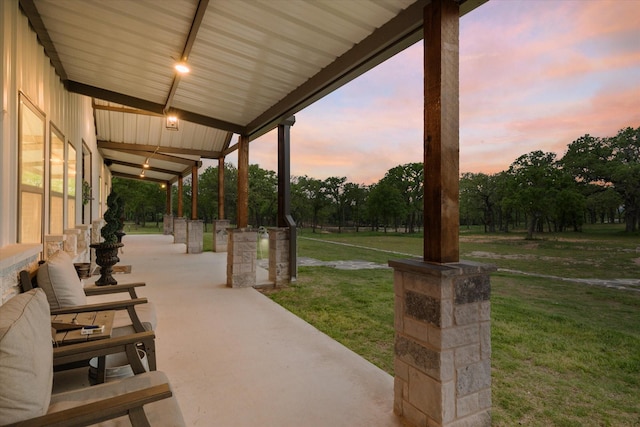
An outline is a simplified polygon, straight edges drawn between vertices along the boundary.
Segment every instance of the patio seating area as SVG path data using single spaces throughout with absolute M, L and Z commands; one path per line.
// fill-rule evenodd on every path
M 174 244 L 172 235 L 135 235 L 125 237 L 119 265 L 132 265 L 131 274 L 114 274 L 118 282 L 145 281 L 147 286 L 138 290 L 139 295 L 147 298 L 155 304 L 157 312 L 156 346 L 158 369 L 166 373 L 182 410 L 187 425 L 264 426 L 401 426 L 401 420 L 393 414 L 393 377 L 386 373 L 284 309 L 254 289 L 231 289 L 226 286 L 226 253 L 185 254 L 184 244 Z M 80 385 L 76 380 L 88 381 L 87 377 L 72 371 L 57 373 L 54 386 L 57 391 Z M 258 283 L 267 278 L 267 271 L 259 269 Z M 99 276 L 93 276 L 88 282 L 94 281 Z

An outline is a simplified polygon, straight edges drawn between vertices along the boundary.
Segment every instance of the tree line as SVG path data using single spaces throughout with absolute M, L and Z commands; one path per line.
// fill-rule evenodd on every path
M 460 226 L 482 225 L 488 233 L 525 227 L 529 238 L 536 232 L 573 230 L 579 232 L 584 223 L 625 222 L 627 232 L 636 232 L 640 224 L 640 127 L 622 129 L 613 137 L 594 137 L 587 134 L 570 143 L 561 159 L 554 153 L 537 150 L 518 157 L 507 170 L 495 174 L 463 173 L 460 179 Z M 345 229 L 400 230 L 411 234 L 420 231 L 423 221 L 423 194 L 424 172 L 422 163 L 410 163 L 392 168 L 376 184 L 368 185 L 347 182 L 346 177 L 332 177 L 322 180 L 305 175 L 291 177 L 291 213 L 299 226 L 314 229 L 330 227 L 340 232 Z M 113 187 L 126 199 L 126 217 L 137 222 L 159 221 L 165 209 L 165 191 L 156 184 L 114 178 Z M 276 225 L 277 213 L 277 174 L 256 165 L 249 165 L 249 222 L 255 227 Z M 218 218 L 218 167 L 208 167 L 198 177 L 198 218 L 208 222 Z M 225 162 L 224 193 L 225 218 L 234 223 L 237 210 L 237 168 Z M 191 186 L 188 177 L 183 184 L 183 214 L 191 218 Z M 177 214 L 177 187 L 173 186 L 173 213 Z

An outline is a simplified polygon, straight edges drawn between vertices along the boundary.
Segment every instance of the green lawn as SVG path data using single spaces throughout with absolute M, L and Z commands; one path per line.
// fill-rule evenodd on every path
M 492 328 L 493 424 L 500 426 L 526 425 L 547 426 L 640 426 L 640 289 L 628 291 L 573 283 L 560 280 L 499 271 L 492 275 Z M 344 271 L 325 267 L 300 267 L 297 283 L 281 291 L 268 293 L 271 298 L 388 372 L 393 373 L 393 274 L 391 270 Z M 524 240 L 524 233 L 490 235 L 473 231 L 461 232 L 461 257 L 525 272 L 565 277 L 610 279 L 615 278 L 638 278 L 640 269 L 637 236 L 625 236 L 618 226 L 597 226 L 582 233 L 542 234 L 535 240 Z M 389 233 L 315 234 L 303 231 L 299 243 L 299 255 L 325 260 L 358 259 L 382 263 L 401 256 L 379 250 L 421 255 L 423 237 Z
M 625 235 L 620 224 L 585 227 L 584 233 L 541 233 L 533 240 L 524 240 L 524 231 L 505 234 L 486 234 L 477 229 L 461 229 L 460 254 L 462 259 L 494 264 L 503 270 L 492 274 L 492 366 L 493 424 L 499 426 L 640 426 L 640 289 L 622 290 L 574 283 L 548 277 L 612 279 L 637 279 L 640 275 L 640 239 L 635 235 Z M 325 267 L 299 267 L 298 282 L 283 290 L 267 293 L 272 299 L 388 372 L 393 373 L 394 310 L 393 297 L 393 273 L 391 269 L 346 271 Z M 386 264 L 389 259 L 422 255 L 422 234 L 409 235 L 400 233 L 313 233 L 309 230 L 299 230 L 298 255 L 323 260 L 363 260 Z M 155 224 L 125 230 L 128 234 L 162 232 Z M 212 235 L 207 231 L 204 236 L 204 250 L 212 250 Z M 509 272 L 505 269 L 547 276 L 530 276 Z

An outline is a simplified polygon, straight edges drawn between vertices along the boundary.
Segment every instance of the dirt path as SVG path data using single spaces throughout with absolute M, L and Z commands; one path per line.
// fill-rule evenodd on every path
M 640 292 L 640 279 L 604 279 L 588 278 L 584 279 L 576 278 L 568 278 L 509 269 L 499 268 L 498 271 L 506 272 L 523 275 L 544 278 L 588 285 Z M 351 270 L 381 268 L 379 269 L 390 268 L 389 265 L 357 260 L 320 261 L 312 258 L 301 257 L 297 259 L 300 266 L 326 266 L 333 267 L 337 269 Z M 401 255 L 414 258 L 416 255 L 392 251 L 345 243 L 305 237 L 299 238 L 315 241 L 356 248 L 365 249 L 397 255 Z

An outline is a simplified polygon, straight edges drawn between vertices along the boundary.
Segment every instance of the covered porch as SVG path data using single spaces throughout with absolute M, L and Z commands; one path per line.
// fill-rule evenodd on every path
M 401 420 L 393 414 L 393 377 L 284 309 L 253 288 L 233 289 L 226 286 L 226 254 L 209 252 L 198 254 L 185 254 L 184 244 L 174 244 L 172 236 L 160 235 L 129 235 L 124 238 L 125 246 L 120 265 L 132 265 L 131 274 L 116 274 L 118 282 L 145 281 L 148 285 L 138 292 L 155 303 L 159 321 L 156 336 L 158 367 L 169 376 L 187 425 L 261 426 L 401 426 Z M 55 388 L 89 386 L 86 368 L 81 368 L 82 372 L 70 371 L 57 373 Z M 266 278 L 266 270 L 257 272 Z

